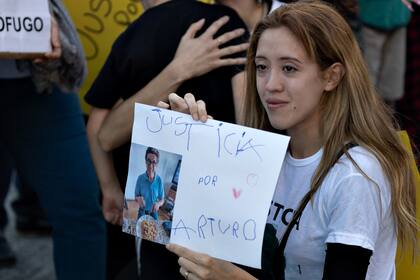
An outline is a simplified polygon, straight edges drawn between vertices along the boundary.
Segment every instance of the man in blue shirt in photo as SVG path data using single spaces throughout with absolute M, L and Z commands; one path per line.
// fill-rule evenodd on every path
M 156 168 L 159 161 L 159 152 L 156 148 L 148 147 L 146 151 L 145 157 L 146 163 L 146 172 L 138 176 L 136 183 L 135 192 L 135 198 L 139 205 L 138 215 L 137 219 L 146 214 L 151 215 L 156 221 L 158 218 L 158 212 L 159 208 L 163 205 L 164 201 L 164 190 L 162 181 L 159 175 L 156 174 Z

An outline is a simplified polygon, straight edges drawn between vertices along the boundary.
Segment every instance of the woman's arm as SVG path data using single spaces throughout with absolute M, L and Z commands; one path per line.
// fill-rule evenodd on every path
M 161 73 L 135 94 L 110 112 L 99 132 L 99 140 L 102 147 L 105 151 L 109 151 L 127 142 L 130 137 L 134 114 L 134 103 L 137 102 L 156 106 L 160 100 L 166 101 L 169 93 L 173 92 L 186 80 L 205 74 L 216 68 L 223 66 L 245 64 L 246 58 L 221 58 L 229 55 L 246 50 L 248 46 L 248 43 L 220 48 L 218 47 L 229 41 L 242 35 L 246 31 L 243 29 L 239 29 L 225 33 L 217 38 L 213 39 L 214 34 L 230 19 L 226 16 L 214 22 L 200 37 L 195 38 L 196 33 L 201 29 L 204 23 L 203 19 L 191 25 L 181 40 L 173 60 L 163 69 Z
M 338 243 L 327 243 L 327 248 L 324 267 L 324 272 L 323 279 L 330 280 L 365 280 L 367 271 L 369 265 L 369 261 L 373 251 L 358 246 L 354 246 Z
M 102 193 L 102 209 L 105 220 L 113 224 L 122 224 L 123 196 L 113 163 L 112 153 L 106 152 L 100 147 L 98 140 L 98 133 L 103 121 L 111 110 L 96 108 L 92 108 L 87 125 L 87 134 L 92 158 Z

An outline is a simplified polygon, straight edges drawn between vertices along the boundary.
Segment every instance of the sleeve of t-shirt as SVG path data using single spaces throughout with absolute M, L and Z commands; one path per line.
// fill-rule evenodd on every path
M 114 44 L 110 53 L 106 61 L 99 74 L 85 96 L 85 101 L 89 104 L 95 107 L 107 109 L 111 109 L 121 97 L 120 93 L 125 92 L 125 88 L 128 83 L 127 79 L 128 75 L 123 72 L 128 70 L 127 59 L 125 59 L 124 54 L 126 45 L 123 34 L 117 40 Z
M 326 201 L 327 206 L 326 209 L 328 220 L 328 234 L 325 243 L 338 243 L 362 247 L 373 251 L 379 233 L 382 216 L 386 209 L 382 209 L 381 196 L 378 185 L 359 173 L 353 173 L 343 178 L 337 185 L 330 188 L 332 191 Z

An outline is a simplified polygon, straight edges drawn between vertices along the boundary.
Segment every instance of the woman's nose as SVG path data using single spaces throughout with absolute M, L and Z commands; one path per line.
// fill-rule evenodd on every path
M 270 92 L 282 91 L 284 88 L 284 83 L 283 79 L 280 74 L 276 71 L 271 71 L 266 84 L 266 90 Z

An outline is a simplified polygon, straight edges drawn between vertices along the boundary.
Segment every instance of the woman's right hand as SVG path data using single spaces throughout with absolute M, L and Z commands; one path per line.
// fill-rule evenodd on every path
M 171 93 L 168 97 L 169 104 L 161 101 L 158 104 L 159 107 L 176 111 L 188 114 L 190 114 L 195 121 L 199 121 L 206 122 L 211 116 L 207 114 L 205 101 L 200 100 L 196 101 L 194 95 L 190 93 L 185 94 L 183 98 L 175 93 Z
M 225 33 L 215 38 L 214 37 L 221 27 L 229 21 L 229 16 L 224 16 L 214 22 L 198 37 L 196 37 L 197 32 L 203 27 L 206 20 L 202 19 L 190 25 L 188 29 L 181 39 L 171 65 L 177 74 L 182 77 L 181 80 L 187 80 L 207 73 L 219 67 L 223 66 L 245 64 L 246 57 L 230 58 L 225 57 L 248 49 L 249 43 L 244 43 L 220 48 L 220 46 L 244 34 L 245 30 L 241 28 Z

